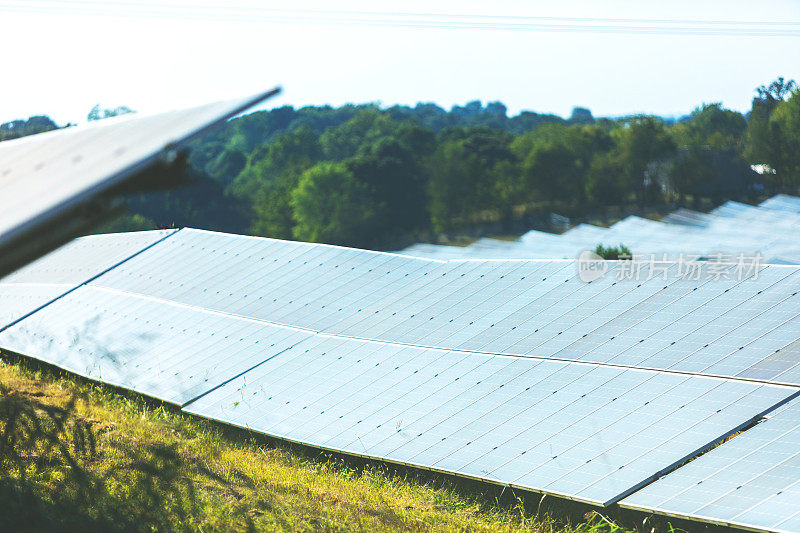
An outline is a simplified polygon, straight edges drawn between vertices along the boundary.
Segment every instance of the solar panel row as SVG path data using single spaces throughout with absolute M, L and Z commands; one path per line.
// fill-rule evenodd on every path
M 682 208 L 658 221 L 630 216 L 606 228 L 581 223 L 559 235 L 535 230 L 530 231 L 514 241 L 483 238 L 466 247 L 436 245 L 420 243 L 405 249 L 402 253 L 416 256 L 442 259 L 473 258 L 576 258 L 583 250 L 592 250 L 599 244 L 614 246 L 624 243 L 636 254 L 661 256 L 665 254 L 674 259 L 683 254 L 709 257 L 719 252 L 735 255 L 742 253 L 750 255 L 761 254 L 766 263 L 800 264 L 800 248 L 795 237 L 800 224 L 800 198 L 784 195 L 778 195 L 754 207 L 737 202 L 728 202 L 706 214 Z
M 645 263 L 638 279 L 618 279 L 626 263 L 610 262 L 607 275 L 588 284 L 578 278 L 574 261 L 428 261 L 382 253 L 236 236 L 186 229 L 94 281 L 91 285 L 161 298 L 180 303 L 338 335 L 436 348 L 583 361 L 796 384 L 800 384 L 800 354 L 797 343 L 800 320 L 800 272 L 794 267 L 762 266 L 756 278 L 685 279 L 677 276 L 677 265 L 670 263 L 664 275 L 653 275 Z
M 627 266 L 612 262 L 606 275 L 588 284 L 579 280 L 573 261 L 436 261 L 331 246 L 289 242 L 184 229 L 168 234 L 120 235 L 85 238 L 0 282 L 0 296 L 13 299 L 59 286 L 58 299 L 0 333 L 0 346 L 49 362 L 88 377 L 135 390 L 182 406 L 191 413 L 318 447 L 463 475 L 602 505 L 619 501 L 660 475 L 795 397 L 799 382 L 796 326 L 797 268 L 763 265 L 756 279 L 687 279 L 645 265 L 638 281 L 618 276 Z M 772 418 L 701 457 L 708 457 L 770 422 Z M 696 459 L 642 490 L 647 491 L 696 463 Z

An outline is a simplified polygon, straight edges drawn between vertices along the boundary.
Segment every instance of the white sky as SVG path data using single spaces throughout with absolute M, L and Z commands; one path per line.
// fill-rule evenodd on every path
M 208 10 L 258 6 L 263 9 L 287 9 L 288 5 L 262 1 L 146 0 L 154 7 L 111 2 L 89 5 L 77 0 L 0 0 L 0 33 L 2 40 L 0 95 L 0 122 L 46 113 L 60 123 L 82 121 L 95 102 L 108 107 L 125 105 L 146 113 L 252 93 L 280 84 L 285 92 L 268 107 L 285 104 L 299 105 L 380 102 L 384 104 L 434 102 L 446 108 L 475 99 L 504 101 L 512 114 L 524 109 L 568 115 L 574 105 L 589 107 L 596 116 L 643 112 L 681 116 L 703 102 L 721 101 L 728 107 L 747 111 L 755 87 L 782 75 L 800 80 L 800 36 L 767 37 L 604 34 L 472 29 L 440 29 L 246 20 L 224 13 L 208 17 Z M 800 30 L 800 0 L 669 0 L 471 1 L 407 0 L 399 7 L 355 0 L 330 2 L 296 0 L 290 9 L 323 9 L 477 15 L 580 17 L 798 22 L 789 29 Z M 165 8 L 179 15 L 164 16 Z

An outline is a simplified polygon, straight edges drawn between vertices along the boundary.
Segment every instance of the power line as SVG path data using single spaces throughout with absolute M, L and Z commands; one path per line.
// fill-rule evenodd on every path
M 111 4 L 94 0 L 13 0 L 0 3 L 0 10 L 16 12 L 106 16 L 137 16 L 149 18 L 298 24 L 353 25 L 423 29 L 524 31 L 533 32 L 577 32 L 611 34 L 726 36 L 755 37 L 800 37 L 800 21 L 763 21 L 613 18 L 482 15 L 405 12 L 381 12 L 320 10 L 316 11 L 237 6 L 185 5 L 150 2 L 119 2 Z

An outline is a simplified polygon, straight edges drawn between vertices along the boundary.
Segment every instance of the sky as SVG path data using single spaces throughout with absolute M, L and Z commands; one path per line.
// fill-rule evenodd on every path
M 589 107 L 596 116 L 616 116 L 640 112 L 680 117 L 702 103 L 721 102 L 727 107 L 746 112 L 756 87 L 780 76 L 800 80 L 800 0 L 669 0 L 567 0 L 543 2 L 532 0 L 458 1 L 406 0 L 400 8 L 357 0 L 323 1 L 297 0 L 290 5 L 264 1 L 154 0 L 103 2 L 96 0 L 0 0 L 0 34 L 5 47 L 0 57 L 0 122 L 45 113 L 60 123 L 83 121 L 94 104 L 110 107 L 125 105 L 145 114 L 251 94 L 280 84 L 284 91 L 266 107 L 376 102 L 386 105 L 434 102 L 446 108 L 473 100 L 505 102 L 512 114 L 527 110 L 568 115 L 574 106 Z M 697 36 L 686 31 L 698 28 L 722 29 Z

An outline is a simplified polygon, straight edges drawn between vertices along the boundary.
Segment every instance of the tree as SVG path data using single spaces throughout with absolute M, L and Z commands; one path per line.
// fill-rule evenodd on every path
M 205 166 L 208 175 L 225 186 L 232 182 L 239 173 L 245 168 L 247 161 L 246 155 L 242 151 L 235 149 L 225 149 Z
M 101 108 L 100 104 L 96 104 L 90 111 L 87 116 L 87 121 L 95 121 L 127 114 L 134 113 L 136 112 L 127 106 L 121 106 L 114 108 Z
M 606 260 L 632 260 L 632 254 L 630 249 L 622 243 L 617 247 L 610 246 L 606 247 L 599 243 L 595 248 L 594 253 Z
M 667 131 L 663 121 L 659 117 L 641 115 L 630 118 L 626 123 L 612 131 L 612 136 L 615 141 L 621 167 L 627 179 L 630 189 L 634 191 L 640 204 L 648 203 L 660 196 L 660 184 L 650 175 L 651 171 L 674 154 L 676 149 L 675 143 Z
M 781 157 L 770 130 L 770 119 L 774 110 L 793 92 L 797 90 L 797 84 L 792 80 L 785 81 L 783 77 L 779 77 L 768 86 L 763 85 L 756 89 L 756 97 L 754 97 L 748 119 L 744 144 L 744 157 L 752 164 L 769 164 Z
M 442 132 L 438 149 L 429 158 L 426 165 L 429 176 L 428 188 L 429 208 L 432 223 L 435 230 L 442 231 L 471 220 L 481 211 L 497 208 L 504 209 L 503 202 L 504 196 L 508 202 L 508 181 L 509 175 L 501 176 L 516 159 L 509 146 L 512 136 L 504 132 L 481 127 L 466 130 L 456 129 Z
M 574 202 L 578 204 L 583 204 L 585 187 L 583 173 L 573 148 L 569 146 L 565 142 L 556 140 L 549 140 L 536 145 L 523 162 L 523 172 L 529 185 L 540 193 L 546 200 L 555 201 Z
M 594 123 L 594 118 L 590 110 L 586 108 L 580 107 L 574 107 L 572 111 L 571 115 L 568 121 L 570 124 L 574 124 L 589 125 Z
M 708 147 L 719 151 L 738 152 L 742 149 L 743 136 L 747 125 L 745 117 L 740 113 L 722 107 L 721 103 L 712 103 L 696 108 L 690 115 L 687 120 L 673 128 L 673 135 L 680 146 Z
M 226 194 L 250 206 L 252 210 L 250 231 L 257 235 L 279 238 L 292 238 L 294 222 L 289 202 L 291 192 L 297 185 L 300 175 L 322 158 L 322 151 L 317 134 L 307 126 L 302 126 L 293 131 L 279 135 L 273 142 L 257 149 L 251 154 L 246 166 L 226 189 Z
M 744 134 L 747 126 L 745 117 L 737 112 L 723 108 L 720 103 L 712 103 L 696 108 L 689 117 L 672 128 L 672 135 L 679 148 L 673 159 L 668 180 L 670 192 L 677 195 L 680 200 L 687 195 L 719 197 L 744 193 L 751 184 L 749 167 L 741 155 Z
M 293 230 L 294 237 L 305 241 L 347 245 L 363 245 L 370 241 L 373 210 L 368 190 L 364 185 L 358 182 L 343 163 L 322 162 L 304 172 L 300 178 L 297 186 L 291 193 L 291 204 L 296 225 Z
M 592 159 L 586 177 L 586 191 L 587 199 L 592 203 L 604 206 L 619 205 L 625 202 L 630 192 L 620 161 L 614 152 L 597 153 Z
M 326 160 L 342 160 L 354 156 L 363 144 L 376 140 L 381 137 L 389 135 L 397 128 L 397 124 L 388 114 L 382 113 L 376 109 L 370 109 L 359 112 L 351 119 L 343 124 L 334 128 L 327 129 L 320 138 L 320 142 Z
M 800 89 L 795 89 L 791 97 L 777 105 L 769 120 L 768 127 L 768 137 L 774 145 L 772 157 L 767 162 L 774 171 L 778 186 L 795 186 L 800 185 Z
M 8 140 L 53 130 L 59 128 L 53 120 L 46 116 L 33 116 L 25 120 L 16 120 L 6 123 L 0 124 L 0 141 Z
M 512 148 L 522 162 L 521 172 L 527 186 L 536 190 L 544 199 L 583 205 L 586 200 L 588 175 L 592 160 L 599 154 L 607 153 L 612 147 L 611 137 L 605 130 L 597 126 L 566 126 L 559 124 L 543 125 L 517 138 L 512 144 Z
M 358 182 L 364 185 L 370 194 L 370 199 L 375 211 L 374 221 L 377 232 L 389 237 L 394 234 L 401 234 L 427 225 L 427 216 L 425 208 L 425 191 L 426 175 L 418 162 L 429 148 L 423 145 L 421 153 L 414 153 L 410 147 L 393 136 L 387 136 L 361 146 L 356 156 L 346 160 L 347 168 L 351 171 Z

